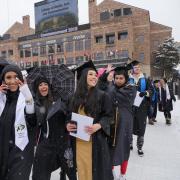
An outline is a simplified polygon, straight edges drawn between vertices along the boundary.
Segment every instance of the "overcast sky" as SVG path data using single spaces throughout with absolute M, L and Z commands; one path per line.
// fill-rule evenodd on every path
M 180 0 L 116 0 L 131 5 L 138 7 L 143 8 L 150 11 L 151 20 L 171 27 L 173 28 L 173 37 L 174 37 L 176 41 L 180 41 Z M 0 35 L 4 34 L 8 28 L 12 25 L 17 21 L 22 22 L 22 16 L 29 14 L 31 17 L 31 27 L 35 28 L 34 27 L 34 4 L 35 2 L 39 2 L 41 0 L 0 0 Z M 80 24 L 83 24 L 88 22 L 88 0 L 79 0 L 79 20 Z M 98 3 L 102 2 L 104 0 L 98 0 Z

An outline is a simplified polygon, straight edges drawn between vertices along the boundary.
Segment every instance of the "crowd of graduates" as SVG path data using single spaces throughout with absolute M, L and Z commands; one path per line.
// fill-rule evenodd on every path
M 172 100 L 176 101 L 172 88 L 168 84 L 166 79 L 154 80 L 145 77 L 141 69 L 141 64 L 137 61 L 133 61 L 129 64 L 118 67 L 114 67 L 110 65 L 105 68 L 96 69 L 92 61 L 88 61 L 74 70 L 77 80 L 77 84 L 74 94 L 66 100 L 63 98 L 53 99 L 51 85 L 47 78 L 43 75 L 37 77 L 34 81 L 33 88 L 30 90 L 19 68 L 15 65 L 8 65 L 3 68 L 0 79 L 1 83 L 0 90 L 0 180 L 29 180 L 31 171 L 32 171 L 32 180 L 50 180 L 52 172 L 60 168 L 61 170 L 59 179 L 65 180 L 67 175 L 70 180 L 125 180 L 130 152 L 133 148 L 133 135 L 137 136 L 137 153 L 141 158 L 144 154 L 143 147 L 147 120 L 152 126 L 156 121 L 157 110 L 164 112 L 166 125 L 171 125 L 171 112 L 173 109 Z M 84 127 L 84 131 L 90 135 L 90 140 L 86 141 L 70 136 L 70 132 L 76 132 L 78 124 L 74 123 L 71 118 L 72 112 L 93 118 L 93 125 Z M 134 104 L 135 99 L 139 97 L 143 100 L 138 106 Z

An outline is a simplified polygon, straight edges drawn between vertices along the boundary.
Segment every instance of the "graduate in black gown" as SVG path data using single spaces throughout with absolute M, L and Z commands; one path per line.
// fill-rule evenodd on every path
M 135 106 L 134 107 L 134 115 L 133 130 L 133 134 L 136 135 L 137 135 L 137 141 L 138 155 L 142 157 L 144 155 L 143 148 L 142 150 L 144 143 L 144 137 L 146 128 L 146 124 L 148 113 L 149 108 L 150 106 L 150 102 L 153 91 L 153 89 L 151 83 L 144 75 L 141 69 L 141 67 L 140 62 L 139 62 L 135 60 L 130 64 L 132 67 L 132 71 L 130 75 L 129 82 L 134 85 L 135 85 L 138 92 L 140 93 L 137 95 L 143 98 L 143 100 L 139 107 Z
M 91 126 L 85 127 L 85 132 L 91 135 L 90 141 L 84 141 L 78 138 L 74 138 L 74 148 L 76 156 L 77 171 L 79 180 L 113 180 L 111 161 L 110 160 L 110 155 L 108 146 L 106 138 L 110 135 L 110 120 L 112 117 L 112 109 L 110 100 L 106 93 L 100 90 L 96 87 L 97 83 L 97 72 L 91 60 L 77 69 L 77 73 L 78 83 L 77 88 L 73 97 L 70 110 L 76 113 L 94 118 L 93 125 Z M 67 129 L 69 132 L 73 132 L 77 129 L 78 123 L 77 125 L 71 122 L 71 117 L 69 117 L 69 121 L 67 125 Z
M 133 115 L 132 108 L 134 100 L 136 93 L 136 87 L 128 83 L 129 78 L 128 73 L 128 68 L 126 67 L 116 67 L 114 70 L 114 85 L 112 85 L 109 91 L 109 95 L 113 105 L 114 118 L 111 124 L 111 138 L 109 142 L 111 151 L 112 161 L 114 180 L 120 180 L 125 179 L 126 170 L 127 170 L 128 161 L 130 154 L 130 147 L 133 125 Z M 115 166 L 118 166 L 118 171 Z
M 160 79 L 160 84 L 158 97 L 159 101 L 159 111 L 164 112 L 164 116 L 166 120 L 166 124 L 169 125 L 171 124 L 171 111 L 173 110 L 173 106 L 172 99 L 175 103 L 176 99 L 175 95 L 174 97 L 173 89 L 172 87 L 168 85 L 167 81 L 164 77 L 163 79 Z
M 0 180 L 29 180 L 29 177 L 31 169 L 33 157 L 33 126 L 35 125 L 34 118 L 35 117 L 34 110 L 34 102 L 30 91 L 26 83 L 24 83 L 23 77 L 20 70 L 18 66 L 12 65 L 7 65 L 3 70 L 1 75 L 0 98 Z

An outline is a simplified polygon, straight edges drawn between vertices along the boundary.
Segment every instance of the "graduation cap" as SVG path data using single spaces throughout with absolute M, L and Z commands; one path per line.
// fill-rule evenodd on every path
M 128 70 L 129 70 L 127 66 L 119 66 L 121 67 L 116 67 L 113 71 L 118 72 L 125 71 L 123 72 L 128 72 Z
M 135 60 L 133 61 L 127 65 L 127 68 L 130 70 L 134 68 L 132 67 L 139 65 L 141 63 L 139 61 Z
M 84 71 L 88 70 L 86 69 L 91 69 L 96 71 L 96 73 L 98 73 L 96 68 L 93 62 L 91 61 L 93 60 L 90 60 L 86 62 L 80 66 L 73 70 L 73 71 L 75 75 L 75 89 L 76 91 L 77 84 L 77 80 L 79 80 Z
M 127 66 L 119 66 L 121 67 L 116 67 L 114 70 L 115 74 L 114 72 L 114 79 L 116 75 L 124 75 L 127 82 L 128 80 L 128 73 L 129 67 Z
M 93 60 L 88 60 L 90 61 L 86 62 L 80 66 L 75 69 L 74 70 L 75 73 L 77 73 L 77 79 L 79 80 L 82 74 L 85 70 L 90 69 L 95 70 L 97 74 L 96 66 L 95 68 L 95 66 L 92 61 Z

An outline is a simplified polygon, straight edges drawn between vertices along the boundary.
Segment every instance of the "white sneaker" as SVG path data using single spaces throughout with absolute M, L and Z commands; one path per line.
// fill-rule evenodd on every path
M 115 171 L 113 169 L 113 174 L 114 180 L 119 180 L 119 177 Z
M 115 180 L 119 180 L 119 178 L 121 174 L 120 173 L 120 169 L 119 171 L 120 167 L 121 166 L 114 166 L 114 169 L 112 171 L 114 179 Z

